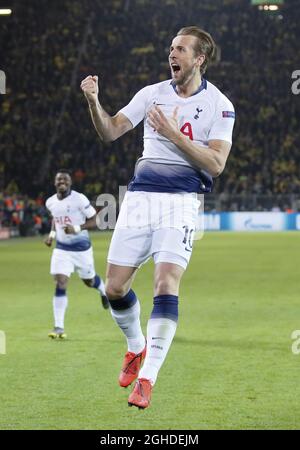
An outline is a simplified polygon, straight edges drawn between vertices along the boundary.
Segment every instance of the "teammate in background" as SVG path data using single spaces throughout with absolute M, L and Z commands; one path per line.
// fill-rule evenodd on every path
M 59 170 L 55 177 L 55 185 L 57 193 L 47 199 L 46 206 L 53 218 L 51 231 L 45 242 L 46 246 L 51 246 L 54 238 L 56 238 L 56 247 L 53 251 L 52 255 L 50 272 L 54 277 L 56 284 L 55 294 L 53 298 L 54 324 L 54 330 L 47 335 L 52 338 L 67 338 L 64 329 L 64 319 L 68 301 L 66 293 L 67 286 L 70 275 L 76 270 L 79 276 L 86 286 L 95 288 L 99 292 L 103 307 L 106 309 L 110 306 L 105 293 L 105 286 L 100 276 L 95 273 L 94 264 L 93 252 L 87 229 L 95 228 L 96 222 L 96 211 L 91 205 L 86 196 L 71 189 L 72 180 L 68 171 L 64 170 Z
M 98 99 L 98 76 L 89 76 L 82 81 L 81 87 L 88 102 L 93 123 L 101 139 L 106 142 L 114 141 L 144 120 L 144 148 L 142 157 L 137 161 L 135 172 L 122 205 L 109 249 L 106 285 L 106 291 L 111 307 L 112 316 L 127 338 L 128 349 L 119 378 L 119 385 L 126 387 L 138 378 L 127 403 L 144 409 L 149 406 L 153 386 L 172 342 L 177 327 L 179 283 L 190 259 L 192 248 L 192 237 L 198 213 L 197 193 L 211 192 L 214 177 L 219 176 L 223 170 L 230 151 L 235 114 L 232 103 L 212 84 L 202 77 L 215 51 L 215 43 L 210 35 L 196 26 L 182 28 L 172 42 L 169 53 L 169 62 L 172 79 L 145 87 L 136 94 L 129 104 L 112 117 L 105 112 Z M 154 282 L 154 306 L 147 328 L 147 349 L 140 324 L 140 306 L 138 298 L 130 287 L 138 267 L 151 256 L 154 260 L 155 265 Z M 152 206 L 161 201 L 163 206 L 159 217 L 152 214 Z M 135 211 L 144 222 L 129 223 Z M 172 224 L 164 225 L 164 218 L 170 216 L 177 218 Z

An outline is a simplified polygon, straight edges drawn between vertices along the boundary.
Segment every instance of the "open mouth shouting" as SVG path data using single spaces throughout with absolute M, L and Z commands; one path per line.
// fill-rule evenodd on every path
M 179 74 L 181 69 L 180 65 L 174 62 L 172 62 L 171 65 L 171 69 L 173 74 L 176 76 Z

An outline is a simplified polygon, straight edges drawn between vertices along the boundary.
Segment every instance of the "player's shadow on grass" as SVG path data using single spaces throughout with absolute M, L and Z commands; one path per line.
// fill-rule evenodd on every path
M 287 348 L 286 344 L 280 344 L 272 342 L 271 336 L 269 342 L 267 341 L 243 340 L 239 339 L 225 340 L 220 338 L 219 340 L 205 340 L 200 338 L 196 339 L 187 338 L 182 336 L 175 336 L 174 341 L 178 344 L 188 345 L 201 347 L 230 348 L 244 350 L 253 350 L 276 351 L 287 352 Z

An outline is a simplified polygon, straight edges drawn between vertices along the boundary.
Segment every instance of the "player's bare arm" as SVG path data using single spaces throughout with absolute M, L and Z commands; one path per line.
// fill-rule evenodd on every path
M 51 247 L 53 240 L 54 239 L 56 234 L 55 229 L 55 224 L 53 219 L 52 218 L 51 230 L 49 234 L 44 241 L 45 245 L 48 245 L 46 246 Z
M 64 227 L 64 232 L 67 234 L 78 234 L 80 231 L 85 230 L 94 229 L 96 226 L 96 213 L 94 216 L 88 219 L 87 219 L 85 223 L 81 225 L 77 225 L 73 226 L 69 224 Z
M 166 117 L 157 105 L 148 112 L 148 122 L 157 132 L 171 141 L 181 150 L 186 153 L 199 169 L 204 169 L 213 177 L 218 177 L 224 169 L 230 152 L 231 146 L 229 142 L 221 140 L 210 140 L 208 144 L 208 148 L 196 144 L 180 132 L 177 117 L 178 108 L 175 109 L 171 118 Z
M 95 128 L 101 140 L 106 143 L 114 141 L 127 132 L 132 129 L 132 124 L 128 118 L 122 113 L 118 113 L 113 117 L 108 114 L 101 105 L 98 97 L 99 91 L 98 80 L 98 76 L 92 76 L 90 75 L 81 82 L 81 88 L 87 100 L 89 107 L 92 120 Z

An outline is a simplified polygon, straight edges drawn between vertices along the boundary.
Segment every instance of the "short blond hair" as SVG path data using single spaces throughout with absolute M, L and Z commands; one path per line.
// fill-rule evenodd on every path
M 196 44 L 194 46 L 194 50 L 196 55 L 202 54 L 206 57 L 203 63 L 200 67 L 200 74 L 204 74 L 207 68 L 208 64 L 212 61 L 216 54 L 216 45 L 211 35 L 200 28 L 196 26 L 190 26 L 188 27 L 183 27 L 178 31 L 177 36 L 185 35 L 189 35 L 193 36 L 197 38 Z

